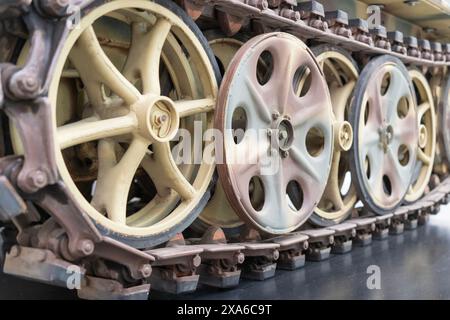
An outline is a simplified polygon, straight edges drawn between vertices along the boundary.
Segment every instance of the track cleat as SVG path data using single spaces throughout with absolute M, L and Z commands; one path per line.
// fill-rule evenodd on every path
M 301 19 L 307 23 L 311 27 L 324 31 L 328 31 L 328 25 L 325 19 L 325 15 L 324 8 L 322 4 L 316 1 L 308 1 L 299 3 L 295 9 L 301 13 Z
M 392 235 L 398 235 L 403 233 L 405 228 L 405 222 L 408 218 L 408 211 L 409 211 L 408 207 L 400 207 L 395 211 L 393 215 L 389 232 Z
M 242 276 L 248 279 L 261 281 L 275 276 L 275 271 L 277 267 L 277 261 L 279 257 L 279 245 L 274 243 L 238 243 L 246 248 L 243 251 L 245 258 L 242 269 Z
M 199 282 L 202 284 L 213 287 L 222 288 L 227 288 L 236 287 L 239 283 L 241 272 L 238 267 L 238 265 L 243 263 L 245 258 L 244 254 L 242 252 L 245 248 L 245 246 L 229 244 L 201 244 L 196 246 L 204 250 L 201 255 L 202 263 L 198 269 L 200 277 Z
M 420 39 L 418 42 L 419 51 L 420 49 L 421 51 L 421 57 L 424 59 L 433 61 L 434 57 L 433 53 L 431 51 L 431 45 L 429 40 L 424 39 Z
M 443 49 L 445 60 L 446 61 L 450 61 L 450 43 L 448 43 L 443 45 Z
M 418 226 L 418 222 L 419 216 L 423 210 L 422 206 L 423 205 L 419 202 L 406 207 L 408 208 L 407 218 L 405 221 L 405 229 L 408 230 L 413 230 L 417 228 Z
M 404 44 L 403 35 L 403 33 L 399 31 L 393 31 L 387 33 L 387 37 L 391 44 L 392 51 L 402 54 L 407 55 L 407 49 Z
M 340 10 L 337 10 L 333 11 L 328 11 L 325 13 L 325 17 L 328 23 L 328 25 L 331 31 L 332 32 L 338 35 L 348 38 L 353 38 L 352 36 L 352 32 L 349 26 L 349 23 L 348 16 L 347 12 Z
M 439 42 L 431 42 L 431 50 L 434 56 L 434 61 L 439 61 L 443 62 L 445 61 L 445 57 L 443 53 L 442 46 L 443 45 Z
M 304 230 L 300 231 L 300 233 L 309 237 L 309 247 L 306 253 L 306 259 L 309 261 L 321 261 L 325 260 L 329 258 L 332 246 L 334 242 L 334 237 L 335 231 L 327 229 L 311 229 L 309 230 Z
M 404 42 L 407 48 L 407 54 L 410 56 L 417 58 L 421 58 L 421 52 L 419 49 L 418 45 L 418 41 L 416 37 L 412 36 L 409 36 L 404 38 Z
M 385 214 L 387 215 L 377 216 L 376 219 L 375 226 L 375 230 L 373 233 L 373 238 L 377 240 L 384 240 L 388 238 L 389 234 L 389 229 L 392 220 L 393 214 Z
M 279 245 L 279 258 L 277 262 L 277 268 L 287 270 L 294 270 L 303 267 L 305 263 L 305 252 L 309 246 L 308 240 L 309 236 L 299 233 L 294 233 L 284 236 L 282 236 L 270 239 L 269 241 Z
M 356 236 L 354 239 L 354 244 L 362 247 L 371 244 L 372 240 L 372 234 L 375 230 L 376 217 L 371 217 L 369 218 L 357 218 L 349 220 L 348 223 L 351 223 L 356 225 Z
M 86 276 L 85 280 L 81 287 L 77 292 L 79 298 L 89 300 L 148 300 L 150 288 L 150 284 L 144 284 L 132 287 L 126 288 L 119 282 L 114 280 Z
M 338 254 L 342 254 L 350 252 L 352 249 L 352 240 L 356 235 L 356 224 L 346 222 L 333 226 L 329 227 L 326 229 L 334 231 L 334 242 L 331 249 L 331 253 Z
M 149 250 L 147 253 L 153 256 L 155 260 L 152 264 L 153 270 L 150 279 L 152 289 L 173 294 L 178 294 L 196 291 L 199 280 L 199 276 L 196 272 L 201 263 L 201 259 L 200 255 L 203 251 L 203 249 L 199 247 L 185 246 L 175 246 L 173 247 L 169 247 Z
M 374 39 L 374 43 L 376 47 L 387 50 L 391 50 L 391 45 L 387 38 L 387 34 L 386 29 L 384 26 L 377 26 L 369 30 L 370 34 L 372 35 Z
M 374 44 L 373 40 L 369 33 L 368 23 L 367 20 L 359 19 L 361 18 L 357 18 L 355 19 L 350 19 L 349 21 L 349 25 L 351 29 L 353 36 L 356 40 L 364 43 L 370 46 L 373 46 Z

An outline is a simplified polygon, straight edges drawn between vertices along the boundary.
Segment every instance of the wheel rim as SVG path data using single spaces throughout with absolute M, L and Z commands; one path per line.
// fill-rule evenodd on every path
M 215 189 L 214 194 L 198 218 L 191 227 L 199 232 L 203 232 L 210 226 L 217 226 L 222 228 L 227 235 L 234 235 L 239 234 L 240 230 L 239 230 L 245 223 L 236 214 L 229 204 L 224 191 L 220 183 L 217 183 Z M 228 68 L 237 51 L 241 48 L 244 43 L 237 39 L 227 37 L 220 33 L 213 30 L 205 34 L 223 75 Z
M 382 213 L 386 210 L 391 210 L 401 203 L 410 185 L 412 178 L 417 155 L 417 143 L 418 135 L 416 106 L 412 88 L 407 71 L 398 59 L 384 56 L 377 58 L 367 65 L 362 74 L 355 90 L 355 104 L 353 108 L 356 116 L 352 117 L 352 123 L 358 135 L 357 141 L 354 145 L 352 158 L 358 179 L 355 183 L 361 192 L 361 199 L 366 207 L 376 213 Z
M 273 33 L 259 36 L 249 41 L 238 51 L 225 76 L 219 95 L 216 125 L 224 134 L 224 164 L 218 164 L 219 175 L 225 192 L 230 203 L 241 218 L 265 233 L 280 234 L 294 230 L 307 220 L 319 200 L 327 181 L 333 146 L 332 140 L 333 130 L 330 98 L 327 86 L 319 67 L 313 55 L 303 42 L 292 36 L 282 33 Z M 274 61 L 266 61 L 264 68 L 272 65 L 273 72 L 265 78 L 259 77 L 258 66 L 267 51 Z M 236 126 L 241 126 L 245 121 L 248 125 L 241 136 L 241 141 L 235 143 Z M 264 171 L 262 161 L 263 157 L 280 170 Z M 302 97 L 298 97 L 294 91 L 299 85 L 308 88 Z M 252 159 L 246 159 L 242 162 L 236 158 L 246 154 L 252 155 Z M 262 139 L 255 139 L 255 130 L 259 135 Z
M 348 151 L 353 141 L 353 131 L 351 126 L 348 121 L 349 107 L 350 99 L 358 78 L 358 71 L 353 61 L 349 59 L 346 55 L 338 51 L 318 48 L 311 49 L 316 52 L 316 58 L 324 73 L 330 92 L 335 122 L 335 144 L 330 174 L 324 194 L 315 211 L 319 218 L 327 222 L 338 223 L 346 218 L 357 201 L 356 191 L 352 183 L 350 169 L 348 163 Z M 313 219 L 316 223 L 320 221 Z
M 419 199 L 423 194 L 428 184 L 432 172 L 436 147 L 436 128 L 437 126 L 433 98 L 430 87 L 426 78 L 417 70 L 413 69 L 409 71 L 410 75 L 416 90 L 417 106 L 417 116 L 419 132 L 417 155 L 417 161 L 415 169 L 415 175 L 411 185 L 404 199 L 409 202 L 413 202 Z
M 126 237 L 155 237 L 183 223 L 197 207 L 210 183 L 214 170 L 212 162 L 202 162 L 198 165 L 177 165 L 173 156 L 170 142 L 179 132 L 180 126 L 190 131 L 194 120 L 202 121 L 203 131 L 213 127 L 213 115 L 217 91 L 217 84 L 213 69 L 200 42 L 181 18 L 164 6 L 151 2 L 139 0 L 129 1 L 119 0 L 96 7 L 83 17 L 79 28 L 72 31 L 68 37 L 57 62 L 49 94 L 53 107 L 54 134 L 57 163 L 62 178 L 82 209 L 101 227 Z M 61 151 L 83 142 L 98 141 L 99 168 L 95 190 L 91 201 L 84 196 L 75 182 Z M 62 106 L 60 77 L 72 77 L 66 68 L 68 58 L 86 88 L 87 101 L 94 106 L 93 116 L 84 116 L 79 121 L 61 126 L 54 106 Z M 107 26 L 112 20 L 129 25 L 133 41 L 129 45 L 128 59 L 120 61 L 114 52 L 105 49 L 96 36 L 96 32 L 102 33 L 104 19 Z M 156 196 L 146 204 L 135 210 L 127 197 L 138 170 L 146 172 L 156 190 Z M 172 93 L 164 92 L 163 81 L 160 77 L 160 66 L 166 68 L 173 86 Z M 16 149 L 20 149 L 20 141 L 15 140 Z M 118 42 L 117 46 L 126 48 L 126 44 Z M 201 78 L 199 84 L 195 85 L 195 78 Z M 105 90 L 115 94 L 109 97 Z M 172 95 L 182 95 L 182 100 Z M 122 144 L 129 145 L 124 151 Z M 115 108 L 118 100 L 120 108 Z M 118 34 L 122 30 L 114 30 Z
M 441 135 L 442 134 L 444 142 L 444 147 L 448 166 L 450 166 L 450 75 L 448 75 L 445 82 L 443 96 L 441 111 L 442 113 L 442 118 L 440 127 L 442 131 Z

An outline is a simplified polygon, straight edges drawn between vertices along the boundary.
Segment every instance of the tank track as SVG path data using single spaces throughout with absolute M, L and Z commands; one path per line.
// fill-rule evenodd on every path
M 345 253 L 352 249 L 352 245 L 369 245 L 373 238 L 384 239 L 390 234 L 398 234 L 426 223 L 430 214 L 437 214 L 441 204 L 448 204 L 450 192 L 450 178 L 434 176 L 430 183 L 431 191 L 415 203 L 401 207 L 391 214 L 376 217 L 355 212 L 351 220 L 337 226 L 305 230 L 279 237 L 262 240 L 258 233 L 250 229 L 243 235 L 241 241 L 229 244 L 221 229 L 211 228 L 200 238 L 184 239 L 181 234 L 167 242 L 164 247 L 147 250 L 137 250 L 100 233 L 94 224 L 78 206 L 67 190 L 58 174 L 49 137 L 51 129 L 49 121 L 48 80 L 53 68 L 50 57 L 58 52 L 58 41 L 66 33 L 65 18 L 72 16 L 72 5 L 87 7 L 94 1 L 84 0 L 56 1 L 20 0 L 0 5 L 2 24 L 0 31 L 0 43 L 7 44 L 0 53 L 0 104 L 5 112 L 30 137 L 24 143 L 24 156 L 5 156 L 0 159 L 0 219 L 10 231 L 12 221 L 17 231 L 16 240 L 6 241 L 8 245 L 4 268 L 5 273 L 65 287 L 70 276 L 66 271 L 71 266 L 76 266 L 83 282 L 78 296 L 87 299 L 147 299 L 151 288 L 171 293 L 193 292 L 199 283 L 215 287 L 225 288 L 237 286 L 241 275 L 258 281 L 273 277 L 277 268 L 293 270 L 303 266 L 306 260 L 320 261 L 329 257 L 330 253 Z M 406 64 L 444 74 L 450 63 L 450 46 L 435 44 L 409 37 L 404 42 L 400 33 L 389 33 L 382 27 L 368 31 L 367 22 L 360 19 L 349 20 L 343 12 L 325 12 L 318 2 L 307 2 L 295 8 L 292 0 L 180 0 L 179 3 L 193 19 L 213 17 L 217 14 L 220 26 L 226 34 L 233 35 L 250 23 L 256 33 L 278 30 L 290 33 L 305 41 L 309 39 L 340 46 L 358 54 L 367 62 L 371 56 L 387 54 L 397 57 Z M 15 42 L 22 40 L 28 32 L 33 40 L 28 61 L 22 69 L 10 62 Z M 34 205 L 44 208 L 52 216 L 43 223 Z M 23 15 L 26 27 L 17 19 Z M 30 13 L 32 7 L 42 18 Z

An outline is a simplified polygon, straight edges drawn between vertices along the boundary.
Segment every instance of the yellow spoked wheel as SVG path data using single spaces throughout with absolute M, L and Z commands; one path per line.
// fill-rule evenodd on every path
M 349 150 L 353 141 L 353 131 L 348 119 L 350 106 L 350 102 L 358 77 L 359 71 L 356 63 L 350 55 L 344 50 L 326 45 L 320 45 L 312 49 L 324 73 L 330 92 L 335 123 L 334 128 L 334 136 L 335 142 L 331 169 L 324 195 L 316 208 L 314 213 L 311 217 L 311 221 L 318 225 L 325 226 L 339 223 L 347 218 L 351 211 L 357 201 L 356 191 L 353 185 L 349 164 Z
M 198 137 L 192 136 L 195 127 L 200 128 L 200 134 L 212 127 L 217 93 L 217 81 L 220 76 L 216 62 L 201 32 L 183 10 L 170 1 L 118 0 L 101 4 L 84 12 L 79 27 L 70 33 L 57 60 L 49 96 L 53 106 L 54 142 L 58 168 L 62 178 L 83 211 L 91 217 L 101 231 L 125 243 L 141 248 L 154 246 L 167 240 L 190 225 L 205 205 L 209 197 L 209 189 L 215 167 L 212 161 L 190 157 L 179 164 L 178 157 L 181 145 L 174 142 L 176 136 L 182 136 L 183 146 L 191 146 Z M 201 152 L 212 146 L 212 142 L 200 142 Z M 20 152 L 20 142 L 14 139 L 16 150 Z M 193 151 L 182 151 L 192 156 Z
M 422 196 L 427 186 L 432 173 L 434 160 L 436 149 L 436 131 L 437 125 L 436 121 L 435 108 L 433 100 L 432 92 L 427 80 L 420 71 L 410 68 L 409 73 L 415 88 L 417 103 L 417 110 L 419 134 L 418 144 L 417 159 L 414 178 L 405 198 L 406 202 L 414 202 Z

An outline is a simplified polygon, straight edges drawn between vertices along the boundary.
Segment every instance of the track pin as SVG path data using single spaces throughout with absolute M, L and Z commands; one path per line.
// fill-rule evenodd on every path
M 329 227 L 326 229 L 334 231 L 334 242 L 331 249 L 331 253 L 336 254 L 342 254 L 350 252 L 352 249 L 352 240 L 356 235 L 356 224 L 346 222 L 341 224 Z
M 376 224 L 376 218 L 372 217 L 368 218 L 357 218 L 349 220 L 348 222 L 356 225 L 356 236 L 354 239 L 354 244 L 361 247 L 369 245 L 372 243 L 372 233 L 375 231 L 376 227 L 375 222 Z
M 309 230 L 304 230 L 300 231 L 300 233 L 309 237 L 309 247 L 306 253 L 306 259 L 309 261 L 321 261 L 325 260 L 329 258 L 332 246 L 334 242 L 334 237 L 335 231 L 327 229 L 311 229 Z

